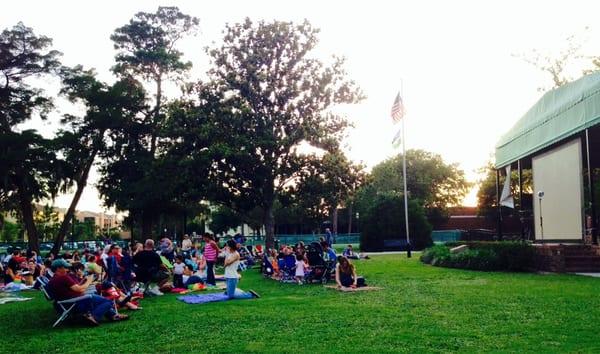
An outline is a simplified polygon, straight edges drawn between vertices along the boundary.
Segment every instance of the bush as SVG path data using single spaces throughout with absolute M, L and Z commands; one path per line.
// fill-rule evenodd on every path
M 478 270 L 495 271 L 501 270 L 512 271 L 525 271 L 530 269 L 534 253 L 533 247 L 528 244 L 520 242 L 465 242 L 456 244 L 465 244 L 469 246 L 469 250 L 456 254 L 452 254 L 447 246 L 437 245 L 424 251 L 421 257 L 422 262 L 434 265 L 455 268 Z
M 362 231 L 360 241 L 360 246 L 362 251 L 380 251 L 384 249 L 384 240 L 402 240 L 406 239 L 405 230 L 404 201 L 402 197 L 390 194 L 381 194 L 376 197 L 366 211 L 364 218 L 361 218 L 361 225 Z M 426 219 L 423 207 L 415 200 L 408 200 L 409 214 L 409 230 L 412 249 L 419 250 L 432 245 L 431 234 L 431 226 Z

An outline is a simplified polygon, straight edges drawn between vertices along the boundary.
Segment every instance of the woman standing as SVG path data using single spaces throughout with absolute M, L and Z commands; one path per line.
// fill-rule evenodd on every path
M 255 297 L 258 298 L 258 294 L 252 290 L 245 292 L 237 289 L 237 285 L 239 278 L 237 270 L 240 262 L 240 256 L 237 251 L 236 242 L 233 240 L 228 240 L 227 243 L 226 257 L 224 262 L 225 270 L 225 275 L 227 289 L 226 291 L 229 299 L 247 299 Z
M 354 266 L 347 258 L 343 256 L 338 256 L 338 263 L 336 266 L 335 277 L 338 287 L 346 287 L 357 288 L 357 278 L 356 271 Z
M 205 244 L 204 253 L 204 257 L 206 261 L 207 269 L 207 284 L 210 285 L 215 286 L 216 284 L 214 272 L 214 267 L 217 260 L 217 257 L 220 251 L 219 247 L 210 234 L 206 233 L 203 237 Z

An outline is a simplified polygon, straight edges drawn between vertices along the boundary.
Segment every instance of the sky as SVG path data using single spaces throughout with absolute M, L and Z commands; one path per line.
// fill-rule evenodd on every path
M 346 57 L 346 75 L 360 86 L 367 98 L 358 104 L 339 108 L 354 125 L 344 142 L 348 156 L 369 168 L 401 151 L 392 147 L 392 140 L 399 127 L 390 119 L 390 109 L 397 92 L 401 91 L 405 107 L 405 149 L 422 149 L 441 155 L 446 163 L 458 163 L 469 181 L 475 182 L 479 177 L 476 171 L 492 159 L 495 143 L 543 95 L 537 88 L 551 85 L 550 76 L 524 61 L 521 56 L 532 57 L 534 50 L 556 58 L 567 46 L 567 37 L 574 35 L 581 42 L 583 55 L 600 55 L 600 26 L 595 26 L 600 3 L 589 1 L 336 1 L 160 1 L 22 1 L 4 3 L 0 15 L 0 29 L 11 27 L 19 21 L 54 40 L 54 48 L 63 52 L 62 63 L 95 68 L 100 78 L 107 81 L 114 80 L 109 71 L 114 62 L 115 51 L 109 38 L 115 29 L 127 23 L 138 11 L 155 12 L 158 6 L 177 6 L 185 13 L 200 18 L 199 34 L 181 41 L 179 48 L 194 65 L 191 78 L 201 78 L 210 65 L 204 48 L 220 41 L 225 24 L 241 22 L 246 16 L 253 20 L 308 21 L 320 30 L 319 43 L 313 55 L 326 61 L 333 55 Z M 80 210 L 100 211 L 104 209 L 93 185 L 98 177 L 94 172 L 78 206 Z M 49 121 L 30 123 L 46 134 L 52 134 L 60 114 L 70 109 L 61 105 Z M 583 64 L 574 62 L 569 68 L 575 78 L 580 76 Z M 476 205 L 474 188 L 464 201 L 464 205 Z M 66 207 L 71 198 L 62 195 L 55 204 Z

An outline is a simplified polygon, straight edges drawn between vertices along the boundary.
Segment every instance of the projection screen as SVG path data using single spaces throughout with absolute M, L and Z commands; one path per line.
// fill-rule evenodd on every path
M 543 218 L 543 240 L 550 240 L 581 240 L 583 235 L 583 222 L 582 211 L 583 205 L 582 156 L 580 139 L 576 139 L 532 159 L 532 166 L 534 194 L 535 240 L 542 240 L 542 229 L 540 223 L 540 214 Z M 541 211 L 538 191 L 543 191 L 544 195 L 541 201 Z

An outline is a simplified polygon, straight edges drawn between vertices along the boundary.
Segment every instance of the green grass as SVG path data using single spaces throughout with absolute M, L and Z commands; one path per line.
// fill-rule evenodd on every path
M 385 288 L 380 291 L 356 293 L 342 293 L 316 285 L 297 286 L 264 279 L 255 271 L 245 272 L 240 285 L 243 289 L 256 289 L 263 298 L 201 305 L 188 305 L 176 300 L 174 294 L 143 300 L 144 310 L 132 313 L 130 321 L 103 324 L 96 329 L 72 322 L 55 329 L 50 328 L 56 316 L 49 303 L 38 293 L 32 301 L 0 305 L 0 323 L 6 335 L 0 351 L 12 353 L 35 352 L 122 352 L 126 353 L 157 352 L 314 352 L 550 352 L 599 352 L 598 326 L 600 322 L 600 279 L 576 276 L 478 272 L 434 267 L 422 264 L 415 258 L 407 260 L 404 255 L 388 255 L 355 262 L 360 274 L 365 275 L 369 284 Z

